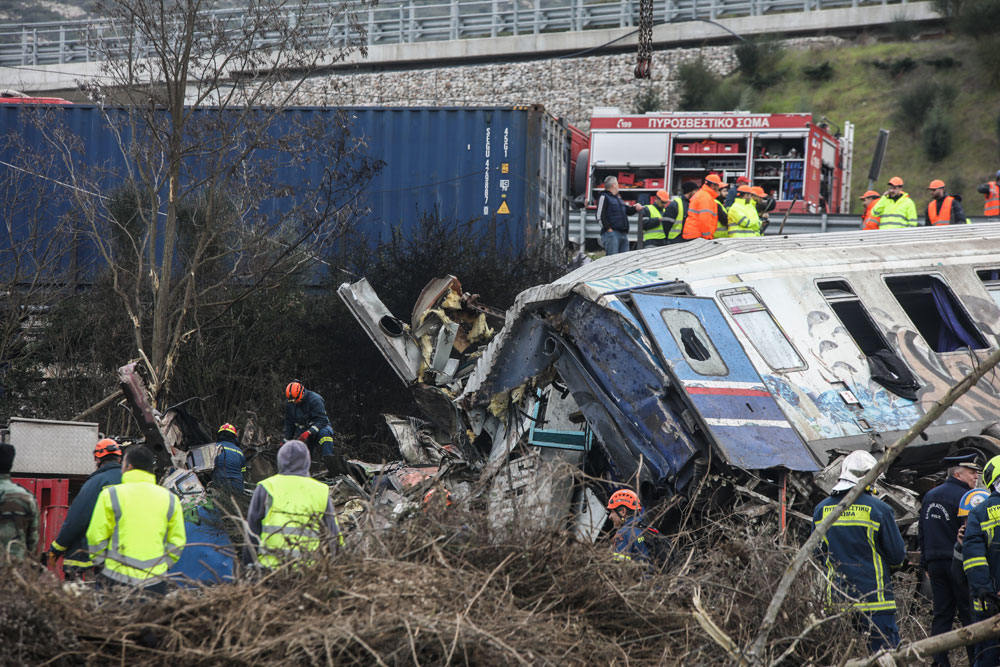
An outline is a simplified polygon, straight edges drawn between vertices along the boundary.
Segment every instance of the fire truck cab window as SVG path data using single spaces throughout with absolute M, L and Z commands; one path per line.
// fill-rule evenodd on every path
M 942 353 L 965 349 L 984 349 L 989 347 L 985 340 L 961 304 L 944 281 L 936 276 L 926 275 L 885 276 L 885 283 L 904 310 L 916 329 L 935 352 Z
M 660 314 L 663 320 L 691 369 L 700 375 L 711 376 L 723 376 L 728 375 L 728 368 L 716 349 L 698 317 L 693 312 L 675 309 L 663 309 Z
M 718 293 L 719 297 L 736 323 L 771 368 L 778 371 L 801 369 L 805 368 L 805 364 L 771 314 L 753 291 L 746 289 Z

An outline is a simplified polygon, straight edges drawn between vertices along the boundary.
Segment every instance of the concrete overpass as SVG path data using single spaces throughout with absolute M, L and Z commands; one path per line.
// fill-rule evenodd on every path
M 371 15 L 367 33 L 368 58 L 356 55 L 332 68 L 405 69 L 424 66 L 529 59 L 636 49 L 637 2 L 586 4 L 584 0 L 570 0 L 572 12 L 543 7 L 545 2 L 556 0 L 535 0 L 535 9 L 511 16 L 498 11 L 475 23 L 470 17 L 463 31 L 454 14 L 448 23 L 437 27 L 429 18 L 414 16 L 401 14 L 391 26 Z M 716 0 L 708 4 L 694 0 L 658 0 L 653 38 L 656 50 L 733 40 L 733 36 L 796 35 L 847 32 L 887 25 L 899 20 L 930 23 L 942 20 L 929 2 L 862 4 L 848 0 Z M 32 93 L 71 94 L 81 82 L 101 75 L 101 63 L 96 50 L 73 42 L 72 35 L 81 38 L 74 21 L 58 24 L 36 24 L 29 40 L 28 26 L 18 26 L 21 43 L 16 47 L 9 45 L 14 32 L 0 28 L 0 37 L 7 46 L 0 46 L 0 88 L 11 88 Z M 353 37 L 345 30 L 327 38 L 334 45 L 348 43 Z M 618 27 L 593 27 L 614 21 Z M 485 3 L 498 7 L 502 0 L 489 0 Z M 452 0 L 452 8 L 465 5 Z M 488 35 L 476 37 L 477 31 Z

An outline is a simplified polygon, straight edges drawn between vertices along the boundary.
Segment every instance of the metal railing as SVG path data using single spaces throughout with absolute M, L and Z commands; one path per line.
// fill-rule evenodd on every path
M 372 6 L 356 1 L 307 5 L 307 9 L 290 10 L 284 17 L 286 25 L 305 32 L 306 39 L 320 47 L 340 47 L 351 44 L 381 45 L 562 32 L 637 26 L 639 0 L 453 0 L 446 2 L 411 0 L 389 0 Z M 129 32 L 110 18 L 0 26 L 0 66 L 22 66 L 98 62 L 126 50 Z M 835 8 L 896 4 L 907 0 L 705 0 L 654 0 L 654 20 L 659 23 L 808 11 Z M 238 10 L 215 10 L 200 17 L 216 31 L 220 26 L 236 34 L 244 28 L 244 14 Z M 280 28 L 262 32 L 255 45 L 260 49 L 278 45 L 287 30 Z

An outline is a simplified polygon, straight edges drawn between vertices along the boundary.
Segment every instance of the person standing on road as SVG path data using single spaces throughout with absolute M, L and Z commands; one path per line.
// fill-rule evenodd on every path
M 930 182 L 928 189 L 932 191 L 932 200 L 928 203 L 925 213 L 925 226 L 931 226 L 957 224 L 966 224 L 970 222 L 966 217 L 961 202 L 961 197 L 956 195 L 946 195 L 944 182 L 936 179 Z
M 324 457 L 333 455 L 333 439 L 334 433 L 327 415 L 323 398 L 317 392 L 306 390 L 301 381 L 295 380 L 286 386 L 286 405 L 284 425 L 284 437 L 286 441 L 296 439 L 303 442 L 314 452 Z
M 977 191 L 985 196 L 984 210 L 984 216 L 989 217 L 995 217 L 1000 216 L 1000 171 L 997 171 L 993 181 L 982 184 L 977 187 Z
M 872 209 L 881 197 L 879 193 L 873 190 L 869 190 L 862 195 L 860 199 L 865 207 L 862 222 L 862 230 L 875 230 L 879 229 L 879 218 L 872 213 Z
M 692 181 L 685 181 L 681 186 L 682 195 L 673 197 L 663 213 L 663 217 L 672 220 L 672 225 L 667 235 L 667 243 L 671 244 L 679 242 L 683 240 L 683 230 L 687 217 L 691 198 L 695 192 L 699 189 L 699 185 Z
M 0 444 L 0 563 L 9 562 L 14 559 L 22 559 L 35 553 L 38 546 L 40 517 L 35 497 L 28 491 L 11 480 L 10 472 L 12 468 L 16 453 L 14 446 L 7 444 Z
M 945 458 L 941 461 L 948 466 L 946 480 L 925 494 L 919 516 L 918 535 L 921 553 L 921 566 L 929 575 L 932 591 L 933 615 L 931 636 L 951 631 L 956 612 L 963 627 L 971 622 L 971 611 L 967 587 L 953 577 L 951 563 L 960 527 L 959 509 L 963 496 L 976 485 L 981 470 L 981 460 L 977 452 L 968 452 Z M 933 656 L 933 665 L 940 667 L 950 666 L 947 652 Z
M 759 235 L 760 222 L 756 208 L 751 199 L 753 195 L 753 188 L 748 185 L 741 185 L 738 189 L 738 197 L 729 209 L 728 220 L 728 236 L 734 238 L 753 237 Z
M 682 239 L 688 241 L 700 238 L 711 240 L 718 227 L 718 205 L 716 200 L 721 190 L 722 180 L 717 174 L 711 173 L 705 177 L 703 186 L 691 197 L 688 216 L 683 228 Z
M 108 587 L 123 585 L 162 595 L 166 592 L 166 571 L 178 560 L 186 542 L 186 535 L 182 507 L 179 498 L 155 482 L 155 455 L 147 446 L 133 445 L 124 454 L 121 484 L 105 487 L 99 494 L 86 536 L 95 566 L 104 566 L 98 577 L 98 585 Z
M 98 441 L 93 452 L 96 469 L 88 478 L 68 509 L 66 518 L 56 538 L 50 546 L 46 556 L 46 565 L 53 567 L 61 556 L 63 560 L 62 565 L 66 577 L 71 580 L 90 580 L 94 571 L 86 539 L 86 534 L 99 495 L 105 487 L 120 484 L 122 477 L 122 467 L 121 462 L 122 450 L 118 442 L 111 438 L 105 438 Z
M 739 194 L 739 190 L 740 186 L 750 186 L 751 183 L 749 178 L 745 176 L 738 176 L 734 187 L 730 187 L 727 193 L 724 204 L 726 209 L 730 209 Z
M 901 229 L 917 227 L 917 216 L 914 202 L 903 190 L 904 181 L 899 176 L 890 178 L 888 188 L 872 209 L 872 213 L 880 218 L 879 229 Z
M 637 204 L 626 204 L 619 195 L 619 185 L 616 177 L 610 175 L 604 179 L 605 188 L 600 194 L 597 201 L 596 217 L 601 229 L 601 239 L 607 256 L 627 252 L 629 248 L 628 234 L 629 226 L 628 215 L 639 212 L 642 207 Z
M 728 238 L 728 206 L 724 203 L 728 198 L 728 194 L 731 188 L 727 182 L 723 181 L 720 187 L 720 192 L 716 199 L 716 207 L 717 226 L 713 236 L 714 239 Z
M 643 234 L 643 247 L 658 247 L 666 244 L 666 233 L 663 226 L 665 220 L 664 213 L 670 200 L 669 194 L 664 190 L 658 190 L 651 198 L 651 203 L 642 208 L 639 213 L 639 226 Z
M 896 648 L 900 640 L 895 614 L 896 608 L 890 570 L 902 566 L 906 555 L 905 544 L 898 528 L 892 508 L 872 495 L 868 488 L 838 517 L 825 535 L 818 551 L 823 560 L 827 574 L 826 602 L 829 608 L 846 607 L 854 612 L 853 622 L 868 638 L 868 649 L 873 654 L 884 647 Z M 816 506 L 813 517 L 814 530 L 844 497 L 878 462 L 868 451 L 856 450 L 847 455 L 842 462 L 841 474 L 830 496 Z
M 261 481 L 254 492 L 247 515 L 247 524 L 249 531 L 249 544 L 244 548 L 243 559 L 246 564 L 257 562 L 264 568 L 274 568 L 285 562 L 296 561 L 303 565 L 312 561 L 311 555 L 325 542 L 333 555 L 339 545 L 343 544 L 328 486 L 308 476 L 311 463 L 308 448 L 300 440 L 290 440 L 280 447 L 277 454 L 278 474 Z

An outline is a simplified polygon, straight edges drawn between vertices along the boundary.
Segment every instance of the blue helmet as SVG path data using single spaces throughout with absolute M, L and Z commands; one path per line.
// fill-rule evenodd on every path
M 990 495 L 988 491 L 984 489 L 976 488 L 965 493 L 961 499 L 958 510 L 958 516 L 961 517 L 967 516 L 973 508 L 985 501 Z

